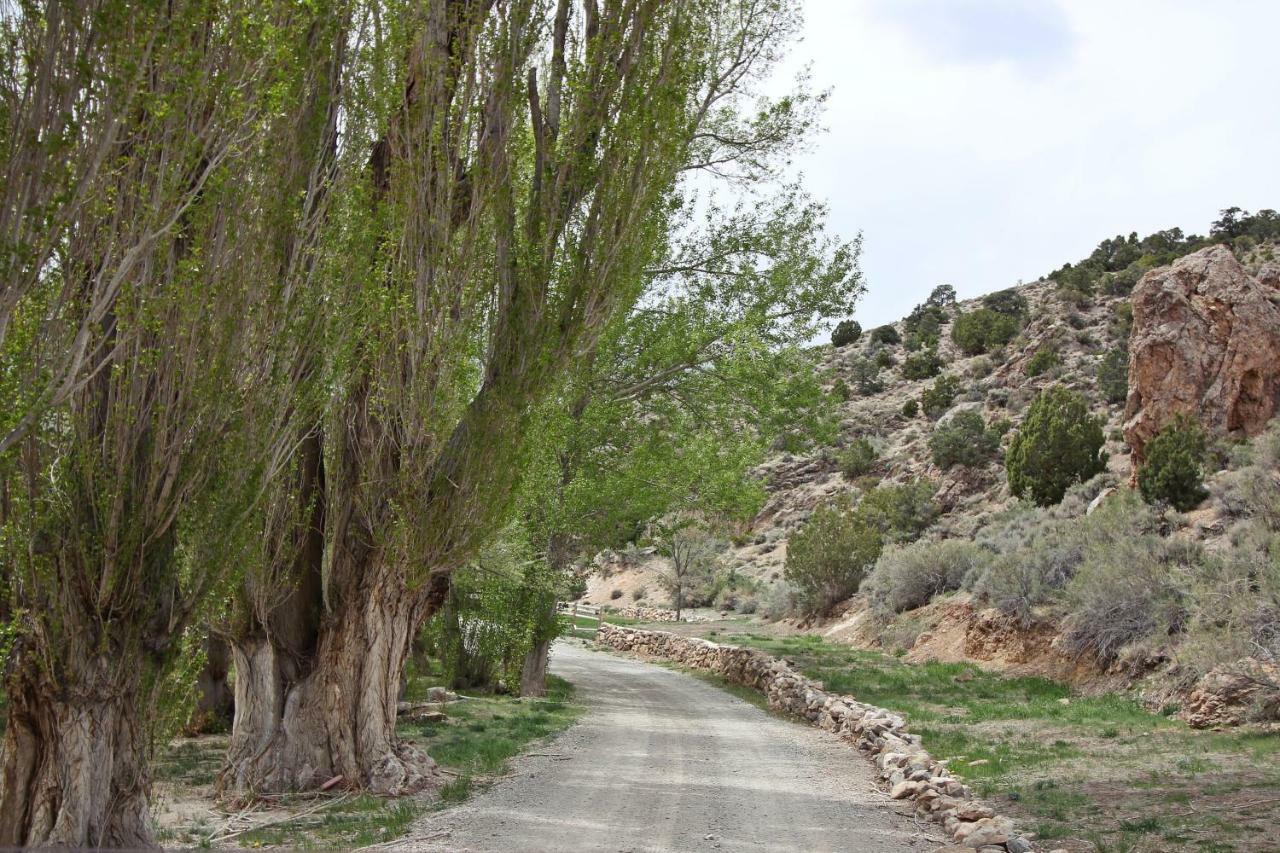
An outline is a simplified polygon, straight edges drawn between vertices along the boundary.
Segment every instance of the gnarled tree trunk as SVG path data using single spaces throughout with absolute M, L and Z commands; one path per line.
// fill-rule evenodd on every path
M 151 781 L 147 769 L 147 738 L 136 710 L 141 696 L 138 681 L 122 682 L 120 668 L 105 660 L 86 662 L 86 674 L 57 684 L 47 676 L 29 652 L 9 681 L 9 708 L 0 781 L 0 847 L 153 847 L 147 806 Z
M 441 777 L 432 758 L 395 737 L 397 703 L 404 669 L 415 631 L 440 602 L 433 583 L 416 590 L 370 565 L 360 574 L 370 582 L 342 600 L 314 626 L 314 652 L 302 659 L 291 648 L 262 634 L 237 639 L 232 645 L 236 669 L 236 716 L 220 787 L 235 792 L 285 791 L 315 787 L 336 776 L 343 776 L 343 784 L 390 796 L 412 793 L 440 784 Z

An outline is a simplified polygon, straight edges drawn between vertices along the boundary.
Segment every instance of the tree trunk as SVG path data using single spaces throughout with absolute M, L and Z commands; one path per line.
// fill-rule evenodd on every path
M 397 704 L 403 672 L 414 633 L 438 601 L 430 583 L 425 589 L 411 590 L 372 564 L 362 573 L 369 583 L 354 595 L 344 596 L 320 622 L 313 657 L 300 662 L 285 648 L 261 635 L 238 639 L 232 644 L 236 670 L 235 723 L 219 787 L 236 792 L 274 792 L 313 788 L 339 775 L 345 785 L 388 795 L 410 794 L 439 784 L 441 777 L 433 759 L 410 745 L 399 742 L 395 733 Z
M 549 659 L 549 652 L 551 640 L 537 640 L 525 655 L 521 676 L 520 695 L 539 697 L 546 695 L 546 681 Z
M 533 643 L 525 656 L 522 669 L 520 691 L 520 696 L 546 696 L 546 682 L 549 660 L 549 649 L 555 635 L 556 611 L 556 603 L 553 597 L 541 615 L 543 621 L 535 627 L 533 634 Z
M 206 638 L 206 662 L 197 680 L 198 699 L 195 711 L 186 727 L 187 732 L 193 734 L 216 731 L 226 731 L 226 726 L 232 721 L 234 714 L 234 697 L 228 681 L 231 653 L 226 639 L 210 633 Z
M 0 779 L 0 847 L 90 847 L 135 848 L 155 846 L 150 830 L 148 807 L 150 779 L 147 767 L 147 738 L 136 710 L 141 703 L 138 682 L 121 683 L 121 668 L 103 660 L 86 663 L 87 676 L 54 684 L 33 660 L 23 661 L 9 681 L 9 709 Z

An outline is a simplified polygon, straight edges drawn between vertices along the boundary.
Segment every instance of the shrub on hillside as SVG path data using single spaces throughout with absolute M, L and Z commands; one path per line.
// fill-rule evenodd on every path
M 999 436 L 988 431 L 982 415 L 975 411 L 961 411 L 944 424 L 938 426 L 928 441 L 934 464 L 945 469 L 957 464 L 968 466 L 982 465 L 993 456 L 999 444 Z
M 1008 316 L 988 308 L 980 308 L 958 316 L 951 327 L 951 339 L 967 355 L 979 355 L 1005 345 L 1016 336 L 1020 328 L 1020 323 L 1016 316 Z
M 910 380 L 918 380 L 930 378 L 937 375 L 940 371 L 942 366 L 942 361 L 935 350 L 928 349 L 908 357 L 903 361 L 902 368 L 903 377 Z
M 880 376 L 880 367 L 874 362 L 864 358 L 856 358 L 850 366 L 850 372 L 854 387 L 858 394 L 862 396 L 867 396 L 879 393 L 884 390 L 885 385 Z
M 1256 519 L 1273 531 L 1280 531 L 1280 483 L 1275 472 L 1280 471 L 1280 420 L 1276 420 L 1263 434 L 1254 439 L 1252 443 L 1241 448 L 1244 457 L 1225 476 L 1217 498 L 1218 505 L 1225 515 L 1239 519 Z
M 1060 357 L 1057 351 L 1050 347 L 1040 347 L 1027 362 L 1025 372 L 1028 377 L 1036 377 L 1057 366 L 1061 363 Z
M 873 360 L 875 364 L 881 368 L 888 368 L 894 366 L 897 362 L 892 352 L 884 346 L 880 346 L 874 353 Z
M 1145 445 L 1144 452 L 1145 458 L 1137 473 L 1139 489 L 1147 503 L 1164 502 L 1185 513 L 1199 504 L 1209 495 L 1203 485 L 1204 475 L 1203 466 L 1206 450 L 1207 435 L 1198 424 L 1184 417 L 1180 416 L 1164 428 Z
M 935 488 L 933 484 L 925 479 L 906 484 L 884 485 L 877 486 L 866 493 L 858 505 L 856 512 L 869 526 L 883 534 L 886 541 L 897 542 L 908 541 L 917 537 L 937 519 L 939 510 L 933 499 Z
M 989 294 L 982 299 L 983 307 L 1005 316 L 1017 319 L 1020 323 L 1027 316 L 1029 309 L 1026 298 L 1015 288 L 1011 288 Z
M 893 345 L 900 343 L 901 339 L 899 334 L 893 325 L 885 325 L 873 329 L 870 334 L 870 340 L 874 343 L 879 343 Z
M 831 339 L 834 347 L 840 348 L 858 341 L 862 334 L 862 326 L 855 320 L 845 320 L 837 324 L 832 333 Z
M 1232 547 L 1216 559 L 1210 559 L 1194 577 L 1188 602 L 1187 635 L 1176 652 L 1176 661 L 1193 679 L 1215 668 L 1221 668 L 1242 676 L 1261 689 L 1249 711 L 1249 719 L 1260 722 L 1280 719 L 1280 680 L 1266 674 L 1249 661 L 1280 661 L 1280 534 L 1255 519 L 1247 523 L 1233 536 Z
M 901 411 L 903 416 L 910 419 L 916 417 L 919 411 L 919 405 L 917 401 L 913 399 L 908 399 L 903 405 Z
M 1011 491 L 1017 497 L 1027 496 L 1040 505 L 1056 504 L 1070 485 L 1090 478 L 1105 468 L 1105 459 L 1099 454 L 1104 442 L 1101 419 L 1092 415 L 1084 398 L 1061 385 L 1055 385 L 1040 393 L 1032 403 L 1020 428 L 1012 439 L 1006 457 L 1006 470 Z
M 1091 655 L 1104 665 L 1111 664 L 1125 647 L 1143 640 L 1165 638 L 1182 630 L 1187 619 L 1185 590 L 1205 561 L 1199 544 L 1179 537 L 1165 538 L 1148 535 L 1117 538 L 1102 547 L 1090 547 L 1066 590 L 1067 617 L 1060 643 L 1065 650 L 1078 656 Z
M 920 403 L 925 415 L 932 419 L 936 419 L 946 412 L 951 406 L 959 389 L 959 381 L 952 375 L 942 375 L 932 385 L 921 392 Z
M 852 390 L 843 378 L 837 378 L 833 384 L 831 394 L 840 401 L 848 401 L 853 395 Z
M 926 605 L 935 595 L 960 588 L 964 578 L 990 562 L 994 554 L 972 542 L 961 540 L 933 541 L 886 547 L 861 588 L 868 593 L 873 607 L 883 612 L 898 613 Z
M 846 479 L 853 480 L 871 471 L 877 461 L 877 455 L 874 448 L 869 441 L 864 438 L 859 438 L 841 451 L 838 457 L 837 462 L 840 471 Z
M 1105 550 L 1115 542 L 1154 534 L 1159 528 L 1159 516 L 1130 492 L 1122 492 L 1105 502 L 1092 514 L 1083 517 L 1085 506 L 1106 484 L 1105 477 L 1095 477 L 1088 483 L 1075 485 L 1060 505 L 1049 508 L 1019 506 L 999 516 L 979 532 L 976 541 L 999 556 L 966 580 L 965 584 L 976 596 L 1026 624 L 1031 624 L 1033 609 L 1054 599 L 1076 574 L 1091 546 Z
M 1099 363 L 1096 374 L 1099 389 L 1107 403 L 1118 404 L 1125 402 L 1128 389 L 1128 352 L 1122 348 L 1116 348 L 1107 352 Z
M 1108 330 L 1110 334 L 1126 347 L 1132 328 L 1132 302 L 1125 301 L 1114 304 L 1112 315 L 1108 322 Z
M 882 545 L 881 533 L 853 510 L 846 499 L 836 499 L 819 505 L 805 526 L 790 537 L 784 571 L 786 581 L 794 587 L 797 604 L 806 614 L 825 614 L 836 604 L 853 594 L 878 556 Z

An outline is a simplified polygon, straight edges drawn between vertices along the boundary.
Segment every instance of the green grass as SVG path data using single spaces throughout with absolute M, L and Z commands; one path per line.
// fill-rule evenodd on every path
M 484 696 L 467 699 L 449 705 L 450 719 L 443 723 L 405 723 L 399 729 L 401 736 L 422 746 L 445 769 L 467 777 L 493 776 L 505 772 L 507 760 L 520 753 L 529 743 L 557 733 L 572 723 L 581 712 L 581 706 L 573 703 L 573 686 L 558 677 L 548 676 L 548 696 L 541 699 L 522 699 L 500 696 Z
M 759 648 L 784 658 L 831 690 L 903 713 L 935 758 L 950 759 L 950 767 L 973 785 L 976 791 L 1041 838 L 1090 843 L 1098 850 L 1172 851 L 1248 851 L 1275 850 L 1272 826 L 1280 796 L 1280 733 L 1255 730 L 1194 731 L 1170 716 L 1171 708 L 1152 714 L 1130 696 L 1074 696 L 1069 687 L 1041 678 L 1008 678 L 962 663 L 910 664 L 886 654 L 829 643 L 810 635 L 779 637 L 742 633 L 717 636 L 716 641 Z

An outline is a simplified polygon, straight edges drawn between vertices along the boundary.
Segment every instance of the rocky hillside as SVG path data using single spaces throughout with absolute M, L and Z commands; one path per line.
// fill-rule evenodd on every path
M 975 411 L 1001 432 L 1000 447 L 1005 448 L 1037 392 L 1059 383 L 1083 395 L 1105 422 L 1107 469 L 1116 483 L 1131 480 L 1133 449 L 1174 411 L 1209 411 L 1213 427 L 1223 434 L 1257 431 L 1274 413 L 1277 389 L 1259 378 L 1280 361 L 1275 317 L 1280 275 L 1273 242 L 1262 242 L 1232 252 L 1224 247 L 1203 249 L 1179 268 L 1157 268 L 1135 310 L 1145 325 L 1134 345 L 1136 395 L 1126 416 L 1130 338 L 1135 311 L 1134 293 L 1125 291 L 1123 282 L 1108 282 L 1086 295 L 1050 277 L 962 302 L 939 300 L 936 325 L 923 334 L 910 317 L 865 333 L 853 344 L 821 347 L 819 364 L 827 379 L 840 438 L 831 446 L 789 447 L 785 436 L 774 456 L 756 470 L 769 495 L 746 537 L 725 551 L 721 564 L 766 588 L 781 581 L 789 535 L 803 525 L 819 502 L 840 494 L 856 495 L 874 484 L 925 481 L 936 485 L 935 498 L 942 513 L 931 535 L 968 537 L 1014 501 L 1005 479 L 1002 452 L 991 453 L 984 464 L 939 466 L 933 462 L 929 439 L 960 412 Z M 658 603 L 663 595 L 658 577 L 667 563 L 651 548 L 600 555 L 584 601 L 601 604 Z M 978 354 L 966 353 L 953 338 L 953 325 L 959 316 L 1022 299 L 1020 329 L 1007 343 Z M 850 477 L 841 455 L 860 440 L 870 443 L 875 458 L 864 472 Z M 940 384 L 954 388 L 941 414 L 921 404 Z M 1199 366 L 1215 350 L 1216 371 Z M 1201 327 L 1195 335 L 1182 334 L 1193 321 Z
M 1105 489 L 1133 482 L 1145 443 L 1179 414 L 1205 425 L 1225 469 L 1229 442 L 1258 434 L 1273 417 L 1280 394 L 1280 270 L 1273 240 L 1218 234 L 1217 239 L 1187 238 L 1176 231 L 1104 241 L 1092 257 L 1037 281 L 958 303 L 944 286 L 898 324 L 862 332 L 851 342 L 822 348 L 820 357 L 840 435 L 831 446 L 806 446 L 784 435 L 774 456 L 758 469 L 769 496 L 750 530 L 722 554 L 716 609 L 781 616 L 788 610 L 784 571 L 789 541 L 824 500 L 847 494 L 854 501 L 877 485 L 927 483 L 939 513 L 922 538 L 971 540 L 1018 505 L 1005 478 L 1003 455 L 1037 393 L 1059 384 L 1081 395 L 1104 424 L 1106 467 L 1077 511 Z M 1063 648 L 1058 625 L 1027 616 L 1016 626 L 968 588 L 888 620 L 858 595 L 810 627 L 868 646 L 895 642 L 917 658 L 974 659 L 1004 668 L 1023 668 L 1079 681 L 1115 673 L 1115 659 L 1088 660 Z M 594 603 L 663 605 L 665 561 L 650 549 L 600 556 L 587 596 Z M 1210 465 L 1207 500 L 1190 512 L 1168 517 L 1181 535 L 1209 547 L 1226 546 L 1230 527 L 1218 498 L 1232 480 L 1228 471 L 1214 476 Z M 930 442 L 964 413 L 978 413 L 992 447 L 955 465 Z M 1044 516 L 1072 514 L 1066 504 Z

